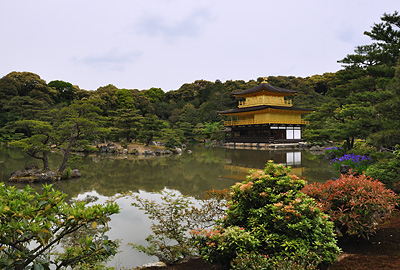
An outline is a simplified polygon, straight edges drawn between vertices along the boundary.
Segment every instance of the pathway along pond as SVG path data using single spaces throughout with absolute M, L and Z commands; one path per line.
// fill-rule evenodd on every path
M 340 176 L 323 156 L 314 154 L 308 151 L 285 151 L 277 150 L 273 151 L 244 149 L 208 148 L 200 145 L 188 146 L 192 153 L 185 151 L 179 156 L 158 157 L 102 155 L 93 155 L 83 156 L 79 164 L 82 175 L 80 179 L 56 182 L 54 186 L 69 195 L 69 199 L 83 199 L 89 196 L 99 198 L 95 203 L 102 203 L 119 193 L 128 191 L 139 192 L 141 196 L 157 200 L 160 197 L 152 192 L 167 188 L 200 200 L 209 189 L 223 189 L 245 179 L 246 174 L 252 169 L 263 169 L 268 159 L 292 167 L 292 173 L 304 178 L 311 182 L 316 181 L 322 182 Z M 132 249 L 127 243 L 147 244 L 144 239 L 150 234 L 150 222 L 143 212 L 131 206 L 132 199 L 122 198 L 117 200 L 122 212 L 113 216 L 109 224 L 111 228 L 107 235 L 112 239 L 121 239 L 120 253 L 107 265 L 118 268 L 131 268 L 158 260 L 154 257 L 149 257 Z M 30 164 L 36 164 L 41 167 L 40 162 L 29 157 L 20 150 L 0 147 L 0 182 L 4 182 L 8 185 L 7 179 L 13 171 L 21 169 Z M 53 153 L 50 157 L 50 168 L 56 168 L 61 162 L 61 156 Z M 41 189 L 41 184 L 34 184 L 34 188 Z M 18 183 L 17 187 L 25 187 Z

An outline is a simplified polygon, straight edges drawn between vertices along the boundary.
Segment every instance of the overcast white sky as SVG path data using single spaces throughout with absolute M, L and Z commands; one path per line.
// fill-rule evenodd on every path
M 94 90 L 101 86 L 113 84 L 119 88 L 140 89 L 159 87 L 165 91 L 178 89 L 182 84 L 201 79 L 212 81 L 247 80 L 265 76 L 289 75 L 305 77 L 326 72 L 335 72 L 341 68 L 337 61 L 352 53 L 357 45 L 370 44 L 370 39 L 362 33 L 370 29 L 373 24 L 379 22 L 383 13 L 392 13 L 400 8 L 400 0 L 337 0 L 333 1 L 311 0 L 245 0 L 204 0 L 200 1 L 180 0 L 67 0 L 14 0 L 10 1 L 2 0 L 0 4 L 0 25 L 1 29 L 0 52 L 0 78 L 13 71 L 27 71 L 35 73 L 48 82 L 55 80 L 67 81 L 87 90 Z

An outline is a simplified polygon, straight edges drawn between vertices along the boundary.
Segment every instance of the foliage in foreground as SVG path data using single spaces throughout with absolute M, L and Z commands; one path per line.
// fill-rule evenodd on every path
M 397 204 L 398 199 L 395 193 L 390 190 L 386 189 L 382 183 L 370 177 L 363 175 L 356 176 L 351 174 L 342 175 L 339 180 L 330 180 L 324 183 L 313 183 L 306 186 L 302 191 L 308 195 L 314 198 L 319 202 L 319 206 L 324 212 L 328 213 L 342 235 L 355 234 L 367 238 L 374 233 L 379 222 L 383 219 L 391 214 Z
M 135 205 L 144 210 L 154 222 L 152 226 L 153 234 L 148 237 L 149 246 L 133 245 L 137 249 L 149 255 L 158 256 L 160 260 L 172 264 L 181 260 L 184 256 L 198 253 L 207 261 L 236 269 L 315 269 L 320 266 L 332 263 L 340 251 L 336 244 L 334 224 L 342 234 L 357 234 L 366 237 L 373 233 L 378 222 L 393 211 L 397 203 L 397 197 L 393 192 L 384 188 L 383 184 L 364 175 L 343 175 L 341 179 L 323 184 L 314 183 L 306 186 L 306 182 L 288 173 L 288 168 L 268 162 L 264 171 L 253 172 L 245 181 L 232 186 L 229 196 L 225 192 L 211 191 L 212 199 L 201 201 L 200 207 L 195 207 L 189 198 L 164 191 L 162 193 L 162 204 L 135 196 L 136 201 Z M 226 199 L 230 200 L 227 208 Z
M 305 181 L 288 174 L 289 169 L 281 165 L 276 165 L 269 160 L 264 171 L 255 172 L 248 176 L 246 181 L 237 184 L 231 187 L 232 199 L 229 203 L 227 214 L 220 226 L 209 230 L 196 230 L 191 233 L 196 236 L 201 256 L 208 261 L 225 265 L 235 264 L 237 259 L 247 254 L 266 255 L 274 266 L 280 258 L 286 258 L 293 262 L 300 258 L 302 262 L 309 265 L 328 264 L 334 262 L 340 251 L 336 243 L 333 223 L 329 221 L 329 217 L 320 210 L 314 200 L 300 191 L 305 185 Z
M 0 183 L 0 269 L 51 269 L 65 269 L 79 265 L 95 265 L 99 262 L 107 260 L 110 256 L 115 255 L 118 243 L 108 239 L 105 233 L 107 229 L 100 230 L 100 225 L 105 225 L 111 215 L 119 212 L 119 206 L 114 204 L 86 206 L 86 202 L 76 202 L 71 205 L 63 201 L 67 195 L 55 190 L 49 185 L 44 185 L 40 195 L 27 185 L 24 189 L 17 189 L 12 186 L 6 187 L 4 183 Z M 66 244 L 64 252 L 59 251 L 57 245 L 68 237 L 72 237 L 79 233 L 78 239 L 74 239 L 75 245 Z
M 247 254 L 239 254 L 231 263 L 232 269 L 237 270 L 313 270 L 317 269 L 316 263 L 309 263 L 307 259 L 307 254 L 299 254 L 296 256 L 291 258 L 284 256 L 277 256 L 271 259 L 269 256 L 265 255 L 257 254 L 253 252 Z
M 151 228 L 153 233 L 145 239 L 150 244 L 146 246 L 135 244 L 131 244 L 132 247 L 150 256 L 157 256 L 159 260 L 169 264 L 173 264 L 178 262 L 187 256 L 196 254 L 197 252 L 193 239 L 189 237 L 188 232 L 194 228 L 207 228 L 213 226 L 216 220 L 222 217 L 226 208 L 227 190 L 220 191 L 212 190 L 208 192 L 208 197 L 200 202 L 196 207 L 189 197 L 179 196 L 175 193 L 164 190 L 160 192 L 161 194 L 161 203 L 157 203 L 156 201 L 142 198 L 138 195 L 131 195 L 135 201 L 132 205 L 137 207 L 145 212 L 153 222 Z

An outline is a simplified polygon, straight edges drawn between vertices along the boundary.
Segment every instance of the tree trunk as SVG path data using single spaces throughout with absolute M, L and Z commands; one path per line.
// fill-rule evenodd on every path
M 153 139 L 154 135 L 152 135 L 154 134 L 150 135 L 146 142 L 146 146 L 149 146 L 150 142 L 154 140 Z
M 50 170 L 48 160 L 48 153 L 47 151 L 43 151 L 43 164 L 44 170 Z
M 351 150 L 354 146 L 354 142 L 355 138 L 353 137 L 349 138 L 347 138 L 346 141 L 347 150 Z
M 64 154 L 63 162 L 62 163 L 58 171 L 58 172 L 63 173 L 63 172 L 66 168 L 69 157 L 72 147 L 73 144 L 75 139 L 74 132 L 76 128 L 75 126 L 74 126 L 71 132 L 69 140 L 68 146 Z

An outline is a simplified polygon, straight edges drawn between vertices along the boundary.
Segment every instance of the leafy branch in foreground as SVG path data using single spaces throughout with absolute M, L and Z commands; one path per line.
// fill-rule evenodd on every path
M 28 185 L 23 189 L 17 189 L 12 186 L 6 186 L 0 182 L 0 269 L 51 269 L 66 269 L 84 263 L 95 263 L 106 260 L 111 256 L 115 254 L 118 243 L 108 239 L 105 235 L 106 229 L 88 234 L 79 238 L 79 245 L 71 245 L 62 252 L 54 252 L 60 241 L 73 234 L 89 228 L 96 229 L 98 225 L 105 225 L 111 215 L 119 212 L 118 204 L 112 203 L 100 205 L 87 206 L 85 202 L 76 202 L 70 205 L 63 201 L 67 195 L 59 191 L 55 191 L 51 185 L 44 185 L 41 194 L 37 193 Z
M 158 203 L 152 200 L 141 198 L 139 194 L 130 195 L 135 201 L 132 205 L 144 211 L 153 222 L 151 226 L 152 234 L 145 239 L 150 244 L 147 247 L 136 244 L 131 244 L 132 247 L 151 256 L 157 256 L 159 260 L 169 264 L 173 264 L 181 260 L 186 256 L 193 255 L 197 253 L 193 239 L 188 232 L 194 228 L 204 229 L 214 226 L 216 221 L 224 216 L 227 204 L 227 190 L 220 191 L 216 190 L 209 191 L 206 199 L 200 201 L 198 206 L 188 197 L 176 194 L 170 191 L 164 190 L 160 192 L 162 202 Z

